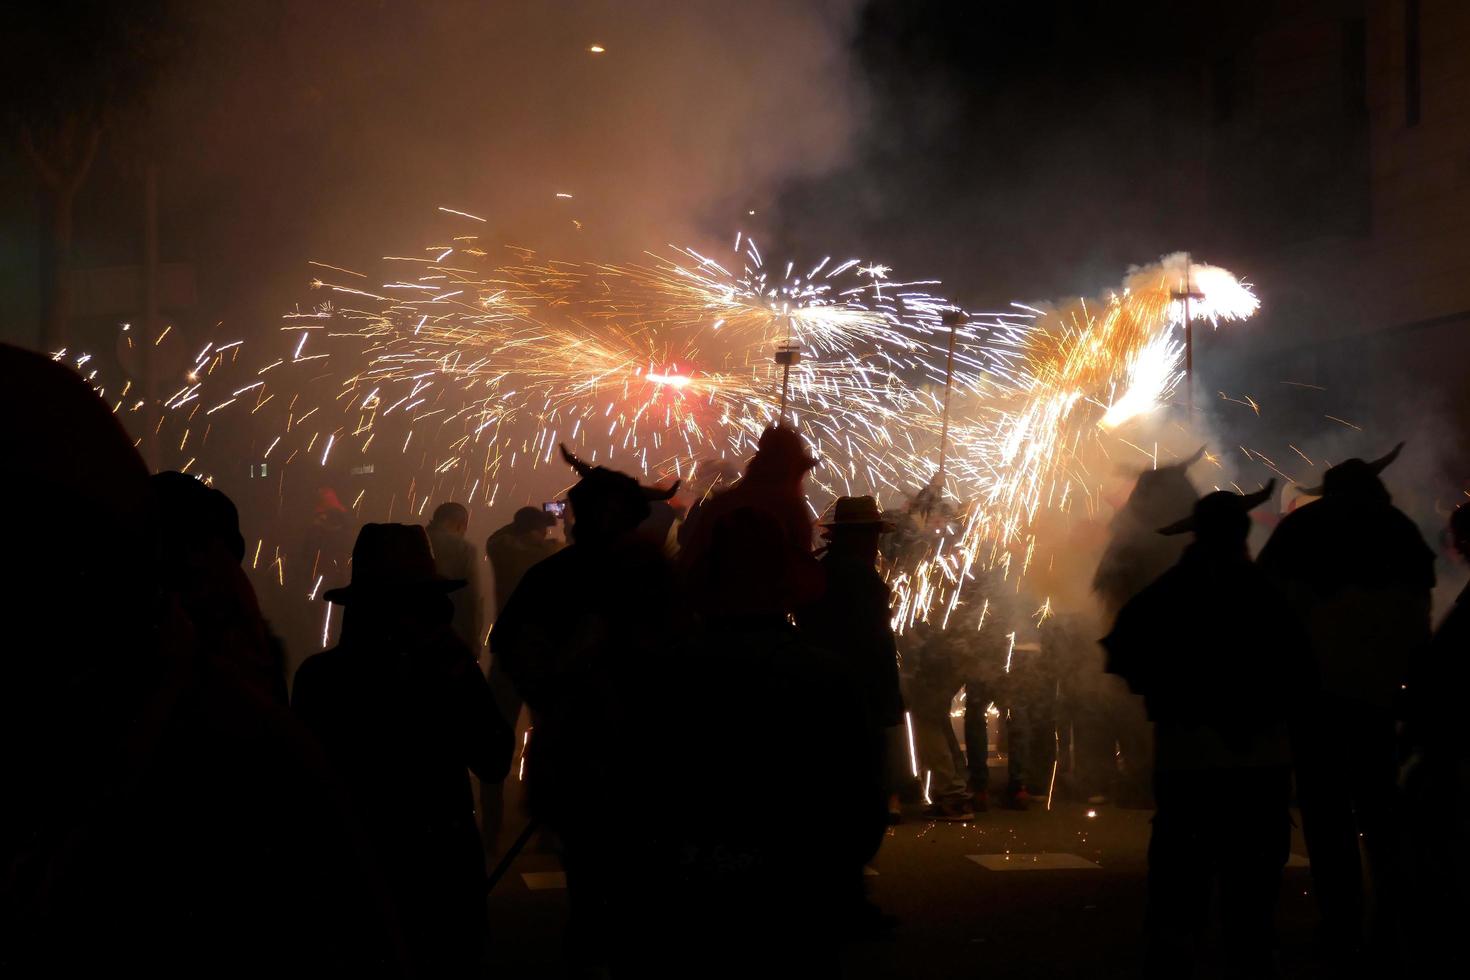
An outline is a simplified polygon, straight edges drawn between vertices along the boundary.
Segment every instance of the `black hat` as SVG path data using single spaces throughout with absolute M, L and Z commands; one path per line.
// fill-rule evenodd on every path
M 1239 494 L 1229 491 L 1216 491 L 1201 497 L 1195 504 L 1191 515 L 1157 531 L 1164 535 L 1176 535 L 1190 532 L 1207 533 L 1229 527 L 1268 499 L 1274 491 L 1275 483 L 1274 477 L 1261 489 L 1249 494 Z
M 352 550 L 352 577 L 349 585 L 328 590 L 322 596 L 326 601 L 340 605 L 415 592 L 448 593 L 464 586 L 467 580 L 442 578 L 437 572 L 431 545 L 423 527 L 417 525 L 368 523 L 360 531 Z
M 831 518 L 821 523 L 822 527 L 826 529 L 845 527 L 876 527 L 885 532 L 893 531 L 896 525 L 887 519 L 873 496 L 841 496 L 835 502 Z

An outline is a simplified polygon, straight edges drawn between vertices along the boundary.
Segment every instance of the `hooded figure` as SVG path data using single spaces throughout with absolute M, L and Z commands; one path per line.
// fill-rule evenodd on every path
M 1306 491 L 1321 498 L 1285 516 L 1262 551 L 1258 563 L 1282 590 L 1304 624 L 1323 688 L 1312 716 L 1296 733 L 1299 797 L 1325 943 L 1350 958 L 1363 941 L 1364 895 L 1359 840 L 1370 864 L 1375 894 L 1374 942 L 1395 942 L 1397 894 L 1395 850 L 1399 819 L 1396 748 L 1401 692 L 1413 664 L 1430 642 L 1430 593 L 1435 583 L 1433 553 L 1412 521 L 1394 506 L 1379 474 L 1400 454 L 1402 444 L 1378 460 L 1351 459 L 1327 470 L 1321 486 Z
M 1188 474 L 1188 469 L 1203 458 L 1206 450 L 1202 447 L 1187 459 L 1141 473 L 1124 504 L 1113 520 L 1110 539 L 1093 577 L 1093 590 L 1102 602 L 1106 618 L 1114 617 L 1125 603 L 1177 561 L 1184 545 L 1178 538 L 1159 535 L 1156 530 L 1193 506 L 1199 495 Z
M 395 923 L 371 857 L 318 745 L 286 711 L 252 689 L 200 640 L 212 627 L 192 621 L 220 616 L 204 591 L 182 596 L 167 517 L 160 521 L 158 488 L 110 409 L 71 369 L 40 356 L 0 344 L 0 410 L 11 420 L 0 462 L 0 500 L 15 519 L 6 543 L 12 554 L 0 597 L 6 630 L 7 678 L 0 690 L 0 728 L 7 797 L 0 819 L 0 858 L 6 870 L 0 918 L 0 974 L 10 977 L 119 974 L 158 977 L 303 975 L 389 977 L 406 975 Z M 220 546 L 221 566 L 237 561 L 225 523 L 188 526 Z
M 813 525 L 802 484 L 806 473 L 819 464 L 817 459 L 808 454 L 797 431 L 783 426 L 771 426 L 762 432 L 755 455 L 748 463 L 744 477 L 730 490 L 708 498 L 691 520 L 680 556 L 679 566 L 697 608 L 705 614 L 720 616 L 740 613 L 727 594 L 713 585 L 718 571 L 712 568 L 710 556 L 717 528 L 739 510 L 750 508 L 773 521 L 781 528 L 786 554 L 781 568 L 765 570 L 779 581 L 788 614 L 819 597 L 822 586 L 822 575 L 812 555 Z
M 649 955 L 663 960 L 629 976 L 756 976 L 775 965 L 782 976 L 836 976 L 836 930 L 847 927 L 869 932 L 883 922 L 862 899 L 862 865 L 873 855 L 884 831 L 883 799 L 874 764 L 873 715 L 842 659 L 882 655 L 881 639 L 860 637 L 870 650 L 824 650 L 791 624 L 785 611 L 791 595 L 778 573 L 791 548 L 787 529 L 768 514 L 749 506 L 730 513 L 712 529 L 709 583 L 727 597 L 728 614 L 706 617 L 667 672 L 672 680 L 661 718 L 663 727 L 644 764 L 652 771 L 672 774 L 665 792 L 678 808 L 678 817 L 662 822 L 652 850 L 675 875 L 651 903 L 660 928 Z M 823 815 L 819 832 L 792 834 L 785 803 L 811 797 L 816 778 Z M 849 610 L 858 632 L 885 624 L 869 610 Z M 868 580 L 863 602 L 882 602 L 882 584 Z M 865 521 L 877 510 L 869 499 Z
M 1250 526 L 1249 510 L 1269 497 L 1275 483 L 1246 496 L 1220 491 L 1199 499 L 1190 516 L 1158 531 L 1163 537 L 1194 533 L 1177 564 L 1125 604 L 1104 644 L 1111 666 L 1143 700 L 1155 731 L 1154 790 L 1157 806 L 1149 848 L 1148 976 L 1190 976 L 1190 957 L 1206 922 L 1212 879 L 1220 883 L 1224 951 L 1235 976 L 1271 975 L 1274 905 L 1290 844 L 1290 760 L 1287 723 L 1311 696 L 1311 669 L 1290 607 L 1251 560 L 1245 545 Z
M 636 533 L 655 500 L 668 499 L 678 487 L 654 491 L 621 472 L 583 462 L 562 446 L 562 456 L 580 478 L 567 495 L 573 518 L 571 544 L 528 569 L 491 629 L 492 662 L 503 668 L 531 713 L 531 732 L 525 758 L 528 799 L 533 817 L 562 835 L 570 901 L 569 946 L 573 958 L 586 967 L 607 961 L 610 939 L 632 939 L 628 929 L 611 927 L 610 919 L 627 911 L 632 902 L 610 903 L 612 884 L 629 880 L 613 869 L 619 855 L 635 851 L 632 816 L 646 799 L 628 774 L 648 741 L 639 727 L 654 720 L 650 699 L 665 670 L 664 651 L 689 632 L 671 566 L 660 549 Z
M 425 976 L 469 976 L 480 962 L 485 921 L 484 864 L 467 770 L 488 782 L 505 778 L 514 744 L 471 653 L 452 632 L 450 593 L 465 582 L 439 577 L 426 532 L 417 525 L 366 524 L 353 547 L 351 583 L 325 592 L 324 599 L 344 607 L 340 645 L 307 659 L 295 677 L 292 705 L 297 715 L 315 732 L 352 793 L 353 801 L 380 858 L 415 961 Z
M 1093 578 L 1093 590 L 1100 603 L 1102 622 L 1112 622 L 1126 602 L 1178 561 L 1184 547 L 1181 538 L 1159 535 L 1156 530 L 1189 510 L 1199 497 L 1187 470 L 1205 457 L 1203 447 L 1181 462 L 1142 472 L 1112 523 L 1110 538 Z M 1150 804 L 1150 733 L 1142 707 L 1116 680 L 1092 671 L 1074 686 L 1081 688 L 1093 687 L 1091 703 L 1078 712 L 1075 731 L 1079 792 L 1097 803 L 1114 795 L 1119 804 L 1144 808 Z M 1112 664 L 1104 663 L 1104 670 L 1118 675 Z

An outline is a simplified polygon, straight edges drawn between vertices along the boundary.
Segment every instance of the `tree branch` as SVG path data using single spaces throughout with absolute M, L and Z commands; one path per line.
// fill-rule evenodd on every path
M 33 134 L 29 125 L 21 122 L 19 132 L 19 141 L 28 158 L 30 159 L 42 181 L 53 190 L 60 190 L 63 182 L 62 175 L 55 170 L 43 157 L 36 147 Z

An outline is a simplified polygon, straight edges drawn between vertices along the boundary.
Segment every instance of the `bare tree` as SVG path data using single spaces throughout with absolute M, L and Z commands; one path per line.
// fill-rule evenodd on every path
M 41 349 L 49 351 L 66 344 L 76 202 L 111 126 L 150 91 L 152 84 L 177 45 L 168 0 L 50 0 L 40 3 L 12 3 L 2 16 L 7 50 L 0 90 L 8 123 L 39 179 L 43 209 L 40 232 Z

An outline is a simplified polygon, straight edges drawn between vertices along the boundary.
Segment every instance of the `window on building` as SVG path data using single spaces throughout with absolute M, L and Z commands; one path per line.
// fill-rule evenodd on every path
M 1420 4 L 1420 0 L 1404 0 L 1404 41 L 1405 125 L 1414 126 L 1420 122 L 1421 83 Z

